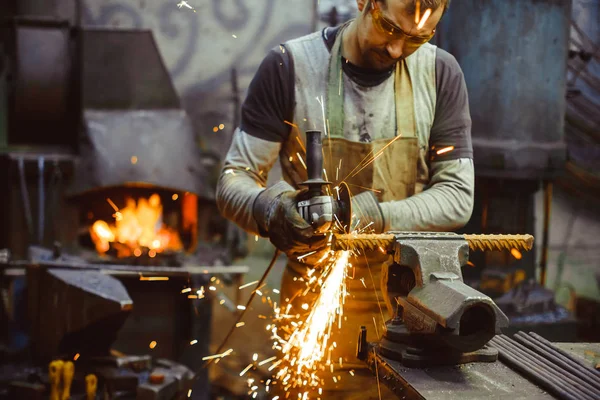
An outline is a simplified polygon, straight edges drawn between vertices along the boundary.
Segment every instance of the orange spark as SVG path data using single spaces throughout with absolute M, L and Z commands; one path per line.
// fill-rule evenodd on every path
M 448 146 L 446 147 L 441 149 L 437 151 L 436 152 L 437 155 L 441 155 L 442 154 L 447 153 L 454 150 L 454 146 Z
M 522 254 L 521 253 L 518 249 L 514 248 L 510 251 L 511 253 L 515 259 L 520 260 L 522 258 Z
M 424 25 L 427 21 L 431 15 L 432 11 L 431 9 L 427 9 L 424 14 L 417 27 L 418 30 L 422 29 Z
M 145 277 L 140 275 L 140 281 L 168 281 L 169 279 L 169 277 Z
M 240 286 L 239 288 L 240 290 L 251 286 L 256 284 L 260 281 L 257 280 L 256 281 L 250 282 Z

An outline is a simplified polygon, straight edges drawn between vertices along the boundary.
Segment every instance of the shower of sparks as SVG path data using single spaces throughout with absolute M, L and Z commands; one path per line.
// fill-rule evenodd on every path
M 424 25 L 427 21 L 431 15 L 432 11 L 431 9 L 427 9 L 423 15 L 423 17 L 421 18 L 417 27 L 418 30 L 422 29 Z
M 280 359 L 272 364 L 269 370 L 277 369 L 274 378 L 284 391 L 294 390 L 303 391 L 301 398 L 308 398 L 310 392 L 320 389 L 323 382 L 319 372 L 331 369 L 333 365 L 331 359 L 331 352 L 336 346 L 335 342 L 330 344 L 331 329 L 335 326 L 340 326 L 343 318 L 343 305 L 348 294 L 346 288 L 347 269 L 350 252 L 346 251 L 329 252 L 327 259 L 323 261 L 324 267 L 320 276 L 309 276 L 306 293 L 317 288 L 320 293 L 311 307 L 302 307 L 311 310 L 305 319 L 299 315 L 290 315 L 292 305 L 275 307 L 275 315 L 280 324 L 280 329 L 288 333 L 283 335 L 278 330 L 277 323 L 271 326 L 272 337 L 274 341 L 274 348 L 280 350 L 282 355 Z M 276 360 L 273 358 L 265 360 L 261 363 Z M 283 336 L 290 336 L 287 340 Z
M 180 10 L 183 7 L 185 7 L 192 10 L 192 11 L 196 12 L 196 11 L 187 1 L 183 0 L 177 4 L 177 6 Z

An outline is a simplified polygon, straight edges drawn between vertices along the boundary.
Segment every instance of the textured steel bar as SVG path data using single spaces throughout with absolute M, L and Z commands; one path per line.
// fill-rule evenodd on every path
M 534 239 L 532 235 L 482 235 L 466 234 L 462 236 L 468 242 L 470 250 L 474 251 L 477 250 L 483 251 L 488 250 L 510 250 L 514 249 L 521 250 L 531 250 Z M 336 250 L 374 250 L 380 247 L 388 250 L 396 239 L 394 234 L 340 234 L 334 236 L 333 248 Z
M 558 382 L 565 390 L 569 390 L 573 394 L 583 399 L 593 400 L 597 398 L 593 390 L 580 386 L 578 381 L 574 380 L 572 376 L 559 368 L 548 360 L 542 356 L 533 352 L 519 343 L 503 335 L 499 335 L 494 338 L 494 343 L 498 345 L 502 345 L 520 359 L 528 362 L 548 376 Z
M 571 362 L 570 360 L 560 355 L 560 353 L 552 351 L 554 346 L 548 346 L 523 332 L 519 332 L 514 336 L 516 340 L 538 352 L 567 371 L 577 376 L 595 389 L 600 399 L 600 380 L 592 374 L 588 372 L 588 370 L 579 364 Z
M 510 250 L 515 249 L 528 251 L 532 249 L 534 240 L 533 235 L 481 235 L 465 234 L 464 237 L 467 241 L 471 250 L 479 250 L 483 251 L 488 250 Z
M 380 247 L 387 251 L 392 249 L 392 246 L 396 239 L 395 235 L 391 234 L 336 234 L 333 239 L 332 246 L 334 250 L 375 250 Z
M 595 370 L 592 368 L 586 365 L 579 360 L 563 350 L 554 346 L 546 339 L 539 335 L 534 332 L 529 332 L 529 335 L 538 341 L 544 344 L 550 348 L 564 357 L 572 361 L 572 362 L 581 366 L 588 370 L 588 372 L 594 376 L 598 379 L 600 379 L 600 371 Z
M 513 349 L 501 342 L 496 337 L 489 342 L 499 350 L 499 356 L 502 361 L 510 367 L 516 370 L 541 387 L 547 390 L 554 395 L 563 400 L 580 400 L 582 397 L 574 393 L 570 387 L 566 387 L 564 383 L 554 377 L 549 375 L 543 371 L 533 363 L 520 357 Z

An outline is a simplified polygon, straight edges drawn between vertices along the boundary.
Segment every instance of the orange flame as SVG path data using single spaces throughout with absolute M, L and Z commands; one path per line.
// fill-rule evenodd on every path
M 110 248 L 112 242 L 117 251 L 118 257 L 139 256 L 143 253 L 141 249 L 146 248 L 151 256 L 166 250 L 178 251 L 183 249 L 181 239 L 175 230 L 164 225 L 162 218 L 163 209 L 159 194 L 154 194 L 147 199 L 142 198 L 137 201 L 131 198 L 127 198 L 125 207 L 114 212 L 115 222 L 111 224 L 101 220 L 95 221 L 90 230 L 96 249 L 100 253 L 106 253 Z

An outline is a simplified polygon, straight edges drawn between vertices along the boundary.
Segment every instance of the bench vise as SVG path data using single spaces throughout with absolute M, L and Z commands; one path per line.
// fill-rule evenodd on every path
M 503 328 L 508 326 L 509 320 L 491 298 L 465 284 L 460 269 L 467 264 L 470 250 L 531 250 L 534 238 L 530 235 L 463 235 L 452 233 L 406 232 L 390 232 L 382 235 L 338 235 L 334 238 L 333 249 L 368 251 L 377 249 L 386 251 L 391 256 L 382 267 L 381 288 L 388 311 L 393 317 L 388 321 L 381 342 L 374 344 L 366 343 L 366 327 L 361 328 L 359 340 L 358 357 L 366 361 L 372 349 L 383 356 L 400 362 L 407 367 L 422 367 L 436 365 L 451 365 L 477 361 L 492 362 L 498 358 L 497 350 L 484 346 Z

